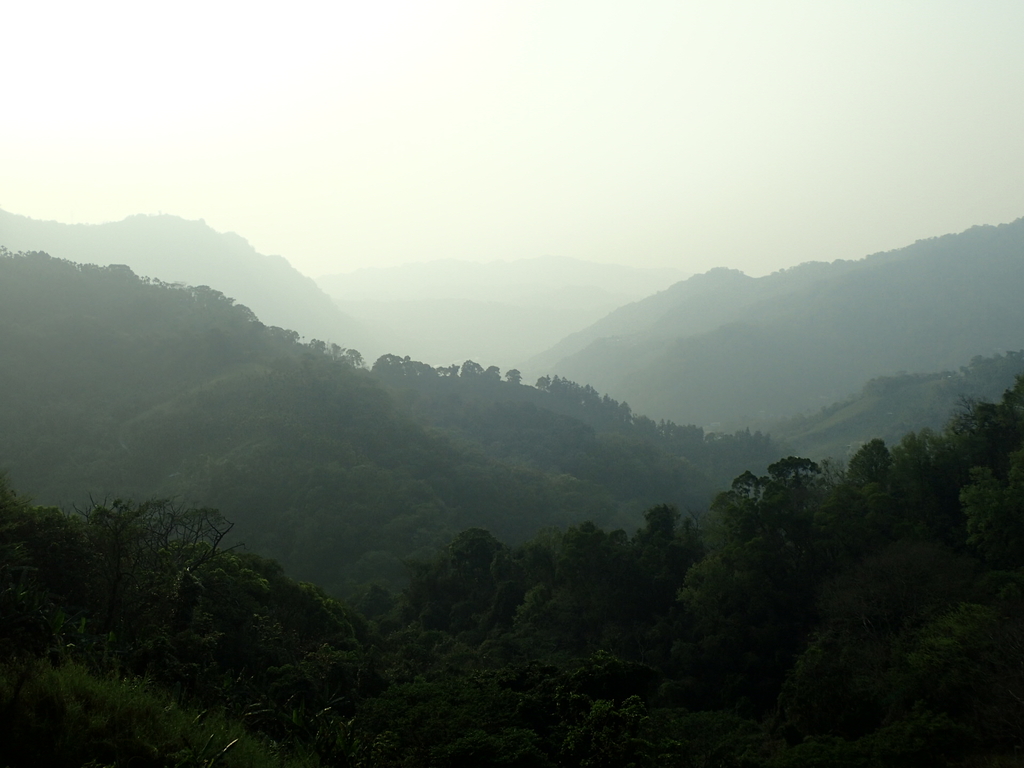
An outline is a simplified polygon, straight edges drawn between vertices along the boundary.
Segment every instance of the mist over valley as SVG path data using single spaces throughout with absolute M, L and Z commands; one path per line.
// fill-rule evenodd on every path
M 544 374 L 523 362 L 553 345 L 571 333 L 582 330 L 620 306 L 659 291 L 687 276 L 677 270 L 633 267 L 549 256 L 518 260 L 480 263 L 453 260 L 415 263 L 392 268 L 365 268 L 349 273 L 319 277 L 318 284 L 342 308 L 381 334 L 389 334 L 389 349 L 433 365 L 445 365 L 470 359 L 480 364 L 521 368 L 528 376 Z

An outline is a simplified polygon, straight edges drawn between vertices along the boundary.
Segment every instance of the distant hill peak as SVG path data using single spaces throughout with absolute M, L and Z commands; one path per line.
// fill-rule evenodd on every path
M 701 283 L 718 283 L 723 284 L 729 282 L 747 281 L 756 279 L 747 275 L 739 269 L 724 267 L 715 267 L 704 273 L 696 274 L 690 277 L 686 282 Z
M 299 272 L 282 256 L 260 254 L 245 238 L 233 232 L 219 233 L 201 220 L 190 220 L 168 214 L 135 214 L 120 221 L 100 224 L 65 224 L 54 221 L 42 221 L 0 210 L 0 243 L 13 251 L 41 251 L 70 261 L 101 265 L 124 264 L 137 274 L 166 282 L 208 286 L 249 307 L 263 322 L 351 348 L 361 348 L 371 355 L 377 351 L 369 334 L 351 318 L 342 313 L 312 279 Z

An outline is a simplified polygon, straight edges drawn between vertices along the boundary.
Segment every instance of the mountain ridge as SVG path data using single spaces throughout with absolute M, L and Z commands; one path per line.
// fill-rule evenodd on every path
M 970 358 L 1024 347 L 1024 313 L 1017 298 L 1024 290 L 1024 218 L 1004 225 L 974 227 L 962 233 L 922 240 L 903 249 L 876 254 L 857 261 L 810 262 L 760 278 L 729 278 L 742 290 L 699 290 L 709 279 L 730 275 L 719 271 L 685 283 L 611 315 L 589 331 L 595 338 L 550 366 L 550 372 L 587 382 L 649 415 L 685 423 L 741 425 L 742 421 L 794 415 L 811 403 L 840 401 L 867 380 L 904 370 L 926 372 L 956 366 Z M 644 316 L 641 328 L 622 321 Z M 781 368 L 801 373 L 788 382 Z M 610 332 L 621 328 L 631 332 L 618 335 Z
M 12 251 L 39 251 L 80 263 L 124 264 L 137 273 L 169 283 L 208 285 L 250 308 L 266 323 L 296 331 L 309 338 L 319 338 L 371 354 L 377 353 L 373 334 L 342 312 L 312 279 L 296 270 L 283 256 L 260 254 L 244 237 L 232 232 L 218 233 L 201 220 L 189 220 L 167 214 L 130 216 L 120 221 L 101 224 L 65 224 L 54 221 L 42 221 L 0 210 L 0 243 Z

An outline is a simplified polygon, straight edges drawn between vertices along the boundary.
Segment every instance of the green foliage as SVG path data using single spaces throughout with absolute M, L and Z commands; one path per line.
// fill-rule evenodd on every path
M 707 768 L 714 765 L 723 768 L 737 768 L 764 764 L 764 755 L 768 753 L 768 736 L 758 724 L 727 711 L 709 711 L 689 712 L 685 710 L 664 709 L 651 712 L 652 730 L 659 738 L 657 764 L 677 766 L 681 768 Z
M 68 662 L 56 668 L 45 662 L 0 665 L 0 705 L 5 713 L 0 724 L 3 757 L 12 768 L 42 765 L 73 768 L 86 764 L 148 766 L 163 768 L 196 768 L 212 766 L 287 766 L 313 765 L 310 761 L 299 759 L 282 752 L 245 733 L 240 725 L 215 714 L 196 713 L 136 678 L 91 673 L 80 665 Z
M 431 765 L 442 766 L 446 768 L 472 768 L 483 765 L 501 768 L 546 768 L 554 765 L 537 746 L 538 737 L 530 730 L 518 728 L 504 728 L 493 734 L 477 729 L 431 750 Z
M 146 615 L 150 612 L 159 612 L 164 623 L 185 624 L 194 609 L 201 585 L 197 583 L 193 572 L 218 555 L 218 547 L 231 528 L 216 510 L 184 507 L 168 501 L 150 501 L 136 504 L 116 498 L 110 505 L 97 505 L 84 512 L 84 533 L 95 562 L 94 577 L 101 593 L 100 633 L 131 631 L 131 623 L 125 619 L 131 615 L 133 622 Z
M 800 768 L 825 765 L 849 768 L 873 768 L 877 766 L 900 768 L 942 766 L 961 757 L 969 743 L 968 734 L 948 717 L 920 708 L 916 708 L 904 718 L 886 725 L 870 735 L 851 741 L 834 736 L 820 736 L 809 738 L 787 750 L 770 764 L 775 768 Z
M 1010 454 L 1010 465 L 1007 478 L 1001 481 L 990 467 L 973 467 L 971 474 L 971 484 L 962 488 L 960 495 L 967 521 L 968 542 L 991 563 L 998 567 L 1024 567 L 1024 450 Z
M 1012 387 L 1016 377 L 1024 371 L 1024 349 L 986 357 L 974 356 L 968 365 L 952 370 L 926 374 L 920 373 L 896 375 L 873 379 L 865 384 L 857 395 L 822 408 L 817 414 L 797 416 L 771 426 L 775 438 L 812 457 L 837 456 L 844 457 L 875 440 L 896 444 L 909 431 L 922 429 L 941 430 L 954 414 L 961 414 L 980 401 L 999 399 L 1005 390 Z
M 582 768 L 632 768 L 647 761 L 652 745 L 639 737 L 648 721 L 646 708 L 641 700 L 634 696 L 617 706 L 613 701 L 602 699 L 591 702 L 586 712 L 569 727 L 563 741 L 561 750 L 562 764 Z
M 819 606 L 822 619 L 818 635 L 789 672 L 779 702 L 790 726 L 805 736 L 840 735 L 848 739 L 860 738 L 887 722 L 903 717 L 919 698 L 908 681 L 905 654 L 923 628 L 954 606 L 970 597 L 976 570 L 973 562 L 934 543 L 899 541 L 853 565 L 825 583 L 820 593 Z
M 850 460 L 847 472 L 848 479 L 853 483 L 859 485 L 865 485 L 872 484 L 884 486 L 888 483 L 890 471 L 892 464 L 892 457 L 883 440 L 875 438 L 863 446 Z
M 443 760 L 442 764 L 465 765 L 474 753 L 481 756 L 491 752 L 502 741 L 517 742 L 516 752 L 533 753 L 529 741 L 512 729 L 519 728 L 515 715 L 518 696 L 490 675 L 462 676 L 452 675 L 435 682 L 421 680 L 392 686 L 380 696 L 365 703 L 360 712 L 359 722 L 368 734 L 390 733 L 397 742 L 397 750 L 404 755 L 404 766 L 432 765 L 433 759 Z
M 733 434 L 706 433 L 702 427 L 655 421 L 633 412 L 629 405 L 599 394 L 593 387 L 558 377 L 542 377 L 533 388 L 474 373 L 476 364 L 467 360 L 461 376 L 397 355 L 384 355 L 373 365 L 373 373 L 407 397 L 415 411 L 435 425 L 474 441 L 495 458 L 522 462 L 550 471 L 564 471 L 608 489 L 616 500 L 639 509 L 660 502 L 692 507 L 703 506 L 715 486 L 722 485 L 747 466 L 765 466 L 777 456 L 777 448 L 766 435 L 746 431 Z
M 706 660 L 710 672 L 702 683 L 728 700 L 741 695 L 763 707 L 772 699 L 791 656 L 814 621 L 813 592 L 829 564 L 814 527 L 814 510 L 822 495 L 819 466 L 805 459 L 790 457 L 770 466 L 768 476 L 756 477 L 749 472 L 736 479 L 731 490 L 720 495 L 712 506 L 713 522 L 720 538 L 717 549 L 689 571 L 679 595 L 694 620 L 694 652 Z
M 431 562 L 414 565 L 411 584 L 405 596 L 405 617 L 427 630 L 444 630 L 471 644 L 482 644 L 502 658 L 570 658 L 574 655 L 605 649 L 628 659 L 668 659 L 677 623 L 675 594 L 688 568 L 704 553 L 699 535 L 691 520 L 676 528 L 679 512 L 666 506 L 649 511 L 648 524 L 631 539 L 622 531 L 607 533 L 589 522 L 562 532 L 548 530 L 515 549 L 500 545 L 485 532 L 470 530 L 457 537 L 447 553 Z

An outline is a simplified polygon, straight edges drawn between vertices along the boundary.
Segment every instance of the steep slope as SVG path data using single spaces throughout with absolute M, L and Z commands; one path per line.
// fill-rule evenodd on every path
M 996 227 L 976 227 L 961 234 L 921 241 L 906 248 L 849 262 L 807 264 L 756 280 L 733 278 L 736 287 L 703 289 L 693 277 L 687 290 L 676 287 L 682 299 L 650 315 L 638 331 L 602 337 L 556 364 L 552 370 L 561 375 L 590 382 L 651 416 L 701 424 L 736 425 L 809 411 L 844 398 L 868 379 L 904 372 L 926 372 L 955 367 L 974 356 L 1020 349 L 1024 338 L 1024 230 L 1024 219 Z
M 136 215 L 119 222 L 91 225 L 40 221 L 0 210 L 0 244 L 13 251 L 43 251 L 54 257 L 101 265 L 125 264 L 138 274 L 170 282 L 211 286 L 250 308 L 266 323 L 298 331 L 303 336 L 322 339 L 372 355 L 380 353 L 367 329 L 341 312 L 313 280 L 296 271 L 284 257 L 261 255 L 243 238 L 233 233 L 218 233 L 201 221 L 188 221 L 171 215 Z
M 811 415 L 803 415 L 770 425 L 771 433 L 792 453 L 818 460 L 828 457 L 847 458 L 872 439 L 879 438 L 893 446 L 907 433 L 924 429 L 941 430 L 955 414 L 964 412 L 975 401 L 997 402 L 1005 391 L 1013 387 L 1017 376 L 1024 374 L 1024 350 L 988 357 L 977 356 L 967 365 L 955 370 L 877 378 L 865 384 L 855 396 L 832 404 Z
M 655 340 L 668 340 L 684 335 L 693 335 L 710 331 L 722 325 L 743 318 L 754 308 L 777 297 L 788 295 L 821 279 L 824 273 L 838 274 L 852 266 L 853 262 L 839 261 L 830 264 L 815 262 L 758 279 L 752 278 L 737 270 L 718 268 L 693 276 L 649 297 L 621 307 L 587 328 L 567 337 L 550 349 L 530 359 L 527 363 L 530 369 L 557 370 L 561 360 L 578 353 L 591 344 L 606 338 L 642 336 Z M 599 369 L 589 373 L 603 380 L 607 377 Z

